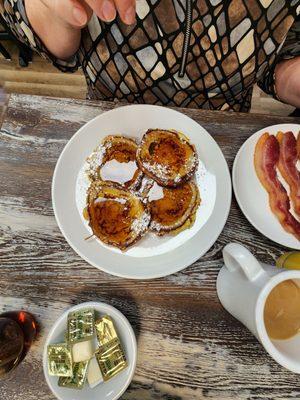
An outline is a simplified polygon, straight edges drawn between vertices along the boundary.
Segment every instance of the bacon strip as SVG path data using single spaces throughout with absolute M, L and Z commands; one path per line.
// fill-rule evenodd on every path
M 297 151 L 298 159 L 300 159 L 300 131 L 298 132 L 297 141 Z
M 280 151 L 279 143 L 275 136 L 264 133 L 256 144 L 254 159 L 254 163 L 257 175 L 261 183 L 269 194 L 269 201 L 270 207 L 273 213 L 277 218 L 284 229 L 295 236 L 300 241 L 300 224 L 290 212 L 290 202 L 286 191 L 278 179 L 276 171 L 276 167 L 279 161 Z
M 300 174 L 296 166 L 298 160 L 297 147 L 297 142 L 293 133 L 289 131 L 284 133 L 278 131 L 277 138 L 280 145 L 280 155 L 278 164 L 278 168 L 281 174 L 290 187 L 290 198 L 294 207 L 295 212 L 300 216 Z

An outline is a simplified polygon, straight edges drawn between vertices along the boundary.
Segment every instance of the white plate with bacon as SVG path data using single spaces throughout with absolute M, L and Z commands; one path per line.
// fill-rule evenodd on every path
M 232 177 L 235 196 L 242 211 L 251 224 L 264 235 L 275 242 L 284 246 L 295 249 L 300 249 L 300 160 L 300 125 L 294 124 L 281 124 L 265 128 L 252 135 L 241 147 L 234 161 Z

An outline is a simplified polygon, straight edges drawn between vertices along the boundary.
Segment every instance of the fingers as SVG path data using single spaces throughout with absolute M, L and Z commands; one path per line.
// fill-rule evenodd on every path
M 123 22 L 129 25 L 134 23 L 136 19 L 136 0 L 114 0 L 117 10 Z
M 73 27 L 80 28 L 84 27 L 88 22 L 92 14 L 92 10 L 84 1 L 80 0 L 42 0 L 43 3 L 51 10 L 55 13 L 55 15 L 67 24 Z
M 88 5 L 97 15 L 101 19 L 106 22 L 110 22 L 116 18 L 116 14 L 118 13 L 123 22 L 129 25 L 134 23 L 135 21 L 136 10 L 135 6 L 136 0 L 84 0 Z
M 93 12 L 102 20 L 106 22 L 110 22 L 116 18 L 117 12 L 119 15 L 123 22 L 129 25 L 134 23 L 136 18 L 136 0 L 41 0 L 48 8 L 55 12 L 55 14 L 65 22 L 73 27 L 83 28 L 87 24 L 91 17 Z
M 116 7 L 113 0 L 85 0 L 87 4 L 97 15 L 100 19 L 106 22 L 110 22 L 116 18 Z
M 78 2 L 84 9 L 87 15 L 88 19 L 88 21 L 90 20 L 93 14 L 93 11 L 88 5 L 85 1 L 86 0 L 72 0 L 76 5 L 74 4 L 75 8 L 77 4 Z

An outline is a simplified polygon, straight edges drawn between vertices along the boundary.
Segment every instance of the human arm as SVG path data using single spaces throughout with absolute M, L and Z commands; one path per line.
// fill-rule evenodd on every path
M 294 59 L 281 61 L 275 68 L 275 86 L 278 99 L 284 102 L 294 106 L 297 108 L 300 108 L 300 55 Z
M 267 73 L 258 82 L 260 87 L 267 93 L 272 95 L 281 101 L 292 105 L 300 109 L 300 16 L 298 16 L 289 32 L 285 41 L 279 53 L 276 61 L 273 67 L 269 69 Z
M 17 1 L 5 0 L 0 0 L 0 13 L 15 36 L 45 57 L 51 60 L 55 66 L 64 71 L 72 72 L 77 68 L 78 64 L 76 53 L 78 49 L 81 37 L 81 30 L 88 22 L 92 15 L 93 10 L 103 21 L 113 20 L 118 12 L 122 19 L 128 23 L 134 22 L 135 18 L 135 0 L 22 0 Z M 111 5 L 110 14 L 108 9 L 104 12 L 105 1 Z

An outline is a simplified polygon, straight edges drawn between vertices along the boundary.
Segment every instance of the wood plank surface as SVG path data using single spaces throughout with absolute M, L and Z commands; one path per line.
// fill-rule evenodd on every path
M 234 199 L 229 218 L 222 234 L 205 256 L 183 271 L 165 278 L 148 281 L 133 281 L 110 276 L 88 265 L 67 244 L 55 222 L 51 204 L 51 180 L 56 161 L 65 144 L 82 125 L 93 117 L 122 104 L 48 98 L 12 94 L 0 134 L 0 311 L 22 309 L 32 312 L 37 318 L 40 328 L 39 337 L 21 365 L 0 382 L 0 400 L 52 400 L 53 396 L 47 386 L 42 373 L 42 350 L 47 333 L 57 317 L 71 305 L 90 300 L 104 301 L 115 306 L 126 315 L 132 324 L 138 338 L 138 360 L 136 373 L 132 383 L 122 399 L 130 400 L 187 399 L 295 399 L 300 397 L 300 381 L 298 376 L 283 369 L 270 358 L 250 332 L 223 309 L 218 300 L 215 287 L 217 274 L 222 264 L 221 250 L 226 243 L 234 241 L 244 244 L 262 261 L 273 263 L 284 249 L 265 238 L 252 227 L 243 216 Z M 181 109 L 183 112 L 204 126 L 218 142 L 231 168 L 234 157 L 241 144 L 254 132 L 269 125 L 286 122 L 297 123 L 298 119 L 261 115 L 239 114 Z

